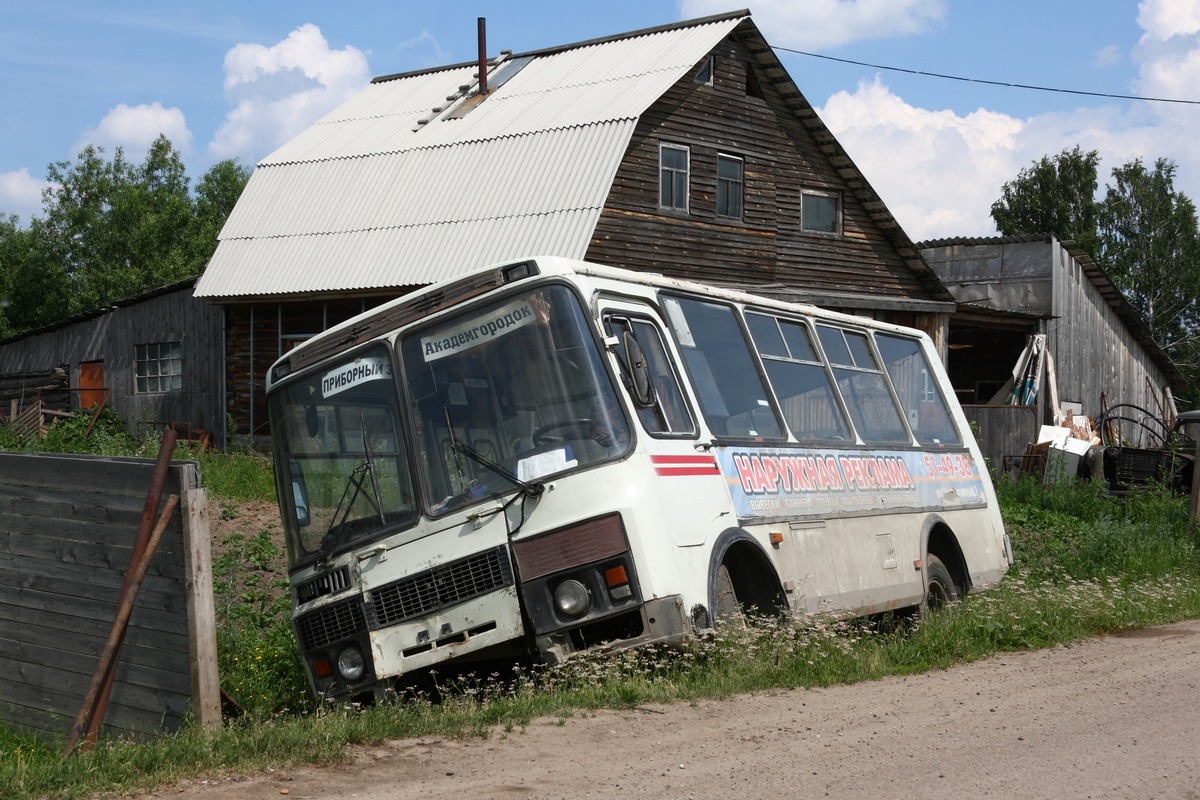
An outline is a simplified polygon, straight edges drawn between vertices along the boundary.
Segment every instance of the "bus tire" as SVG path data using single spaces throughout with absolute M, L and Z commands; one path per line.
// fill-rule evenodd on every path
M 929 554 L 926 559 L 926 587 L 924 604 L 925 610 L 936 610 L 958 602 L 959 598 L 957 589 L 946 566 L 936 555 Z
M 728 566 L 723 561 L 717 570 L 715 617 L 717 622 L 734 620 L 743 618 L 743 611 L 734 587 Z

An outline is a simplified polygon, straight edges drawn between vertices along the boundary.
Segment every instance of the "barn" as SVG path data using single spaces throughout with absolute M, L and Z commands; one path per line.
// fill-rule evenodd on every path
M 1150 329 L 1101 267 L 1073 243 L 1047 235 L 945 239 L 919 243 L 922 254 L 960 304 L 949 322 L 947 368 L 959 400 L 978 424 L 981 447 L 999 468 L 1005 456 L 1020 455 L 1037 436 L 1040 426 L 1058 424 L 1068 411 L 1094 418 L 1119 405 L 1133 405 L 1164 421 L 1176 416 L 1175 398 L 1185 387 L 1186 378 L 1153 338 Z M 1013 372 L 1033 342 L 1037 359 L 1022 371 L 1033 381 L 1024 397 L 1012 398 Z
M 110 407 L 118 412 L 131 435 L 141 437 L 166 424 L 200 440 L 219 435 L 224 427 L 221 310 L 194 297 L 194 277 L 0 341 L 0 417 L 33 434 L 37 428 L 79 408 Z

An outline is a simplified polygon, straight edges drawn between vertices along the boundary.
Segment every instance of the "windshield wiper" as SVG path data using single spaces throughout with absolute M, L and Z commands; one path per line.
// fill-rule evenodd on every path
M 343 493 L 335 510 L 329 528 L 322 539 L 317 558 L 317 565 L 321 566 L 327 563 L 344 537 L 346 531 L 350 529 L 349 518 L 354 506 L 360 495 L 364 496 L 378 514 L 381 525 L 387 525 L 380 493 L 374 459 L 370 446 L 366 430 L 365 420 L 360 413 L 363 448 L 365 456 L 363 463 L 353 469 L 348 477 Z M 372 496 L 364 495 L 364 485 L 369 477 Z
M 453 426 L 450 421 L 449 410 L 445 409 L 446 420 L 452 449 L 456 452 L 460 452 L 469 457 L 477 463 L 492 471 L 508 482 L 521 489 L 527 497 L 538 497 L 545 491 L 545 485 L 538 481 L 529 482 L 521 480 L 517 475 L 501 465 L 484 456 L 467 445 L 457 440 Z

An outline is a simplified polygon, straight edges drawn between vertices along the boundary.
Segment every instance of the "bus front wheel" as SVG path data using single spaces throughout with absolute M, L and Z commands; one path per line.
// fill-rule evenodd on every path
M 929 610 L 935 610 L 957 602 L 959 598 L 957 589 L 945 564 L 936 555 L 928 554 L 926 561 L 926 575 L 925 608 Z

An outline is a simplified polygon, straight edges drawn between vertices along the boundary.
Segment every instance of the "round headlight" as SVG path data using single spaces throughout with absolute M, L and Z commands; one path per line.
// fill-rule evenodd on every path
M 563 582 L 555 589 L 554 596 L 558 608 L 565 614 L 573 617 L 582 615 L 589 610 L 591 602 L 590 594 L 586 586 L 577 580 L 570 579 Z
M 357 647 L 351 646 L 343 650 L 339 655 L 337 662 L 338 671 L 345 680 L 353 682 L 363 677 L 366 665 L 363 655 Z

